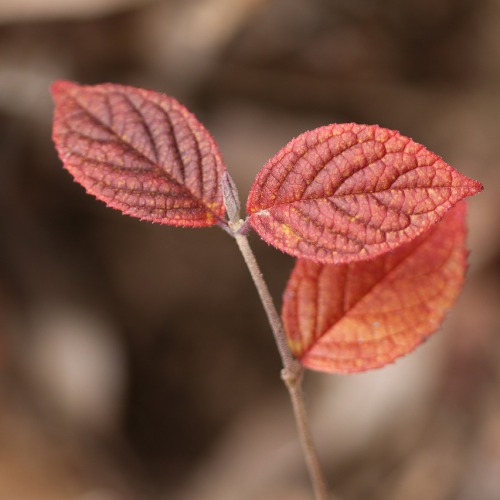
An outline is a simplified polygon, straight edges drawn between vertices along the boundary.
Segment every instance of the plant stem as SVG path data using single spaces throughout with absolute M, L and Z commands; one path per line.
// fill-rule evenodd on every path
M 289 372 L 292 377 L 300 366 L 293 356 L 289 348 L 280 318 L 277 311 L 264 278 L 249 244 L 248 236 L 240 234 L 235 234 L 235 239 L 251 275 L 268 318 L 285 371 Z
M 293 409 L 299 438 L 316 500 L 328 500 L 326 485 L 321 469 L 317 452 L 315 448 L 305 408 L 302 387 L 303 369 L 299 362 L 293 356 L 289 348 L 281 320 L 275 306 L 264 278 L 249 244 L 247 236 L 237 231 L 242 226 L 243 220 L 236 223 L 229 223 L 236 241 L 251 275 L 268 318 L 283 365 L 281 376 L 288 390 Z
M 328 496 L 326 484 L 321 468 L 318 455 L 315 447 L 305 408 L 302 386 L 302 376 L 291 384 L 282 374 L 282 377 L 287 387 L 292 404 L 298 433 L 306 464 L 316 500 L 328 500 Z

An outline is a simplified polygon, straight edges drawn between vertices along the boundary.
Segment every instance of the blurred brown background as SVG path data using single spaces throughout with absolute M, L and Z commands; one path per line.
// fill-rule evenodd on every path
M 280 364 L 261 306 L 234 243 L 219 229 L 174 229 L 143 223 L 121 215 L 88 196 L 62 168 L 50 140 L 52 105 L 47 88 L 54 79 L 72 79 L 81 83 L 120 82 L 173 94 L 200 118 L 215 137 L 244 199 L 261 165 L 294 136 L 307 129 L 333 122 L 375 123 L 399 130 L 437 153 L 463 173 L 481 181 L 487 189 L 469 203 L 470 267 L 466 287 L 441 332 L 410 356 L 383 370 L 347 377 L 307 374 L 306 389 L 315 435 L 331 488 L 338 500 L 498 500 L 500 496 L 500 238 L 500 171 L 498 165 L 500 98 L 500 1 L 486 0 L 0 0 L 0 499 L 11 500 L 254 500 L 299 500 L 311 498 L 286 394 L 279 379 Z M 253 238 L 255 250 L 278 303 L 293 261 Z

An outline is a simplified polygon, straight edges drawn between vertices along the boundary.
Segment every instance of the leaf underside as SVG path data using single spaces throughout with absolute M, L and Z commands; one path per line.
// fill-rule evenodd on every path
M 454 303 L 462 286 L 466 268 L 465 227 L 465 202 L 461 202 L 427 232 L 409 243 L 374 259 L 346 264 L 322 264 L 303 259 L 298 260 L 285 289 L 282 316 L 291 350 L 306 368 L 332 373 L 358 372 L 380 367 L 411 351 L 439 327 L 447 311 Z
M 54 118 L 53 137 L 58 153 L 65 167 L 87 191 L 111 207 L 144 220 L 178 226 L 210 226 L 218 222 L 224 213 L 220 181 L 225 169 L 221 156 L 211 136 L 197 119 L 173 98 L 155 92 L 114 84 L 83 86 L 67 81 L 53 83 L 52 92 L 56 106 Z
M 329 125 L 304 133 L 290 142 L 262 168 L 251 189 L 247 204 L 250 224 L 265 241 L 292 255 L 326 263 L 341 263 L 367 259 L 394 249 L 418 236 L 442 218 L 446 212 L 460 200 L 481 190 L 481 184 L 462 175 L 436 155 L 398 132 L 375 126 L 361 125 L 351 123 Z

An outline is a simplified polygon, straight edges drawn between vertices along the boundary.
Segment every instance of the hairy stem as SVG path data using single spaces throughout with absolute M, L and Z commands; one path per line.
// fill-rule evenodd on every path
M 302 388 L 303 368 L 294 357 L 289 348 L 280 317 L 277 311 L 264 278 L 249 244 L 247 236 L 238 232 L 243 220 L 236 223 L 229 223 L 236 241 L 251 275 L 268 318 L 283 365 L 282 378 L 288 390 L 292 405 L 300 442 L 313 488 L 316 500 L 328 500 L 326 485 L 321 469 L 317 452 L 315 448 L 305 408 Z

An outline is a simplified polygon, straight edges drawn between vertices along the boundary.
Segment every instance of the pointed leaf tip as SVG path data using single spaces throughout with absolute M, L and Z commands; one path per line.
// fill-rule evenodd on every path
M 466 269 L 465 226 L 465 202 L 461 202 L 426 233 L 393 251 L 369 260 L 345 264 L 322 264 L 303 259 L 298 260 L 287 285 L 284 296 L 282 316 L 290 347 L 293 353 L 306 368 L 331 373 L 344 373 L 359 372 L 383 366 L 412 351 L 439 327 L 448 310 L 454 303 L 462 286 Z
M 420 235 L 443 217 L 446 212 L 460 200 L 482 190 L 481 184 L 462 175 L 436 155 L 398 132 L 373 125 L 361 125 L 350 123 L 325 126 L 305 133 L 292 140 L 262 168 L 251 189 L 247 204 L 250 224 L 264 240 L 291 255 L 326 263 L 341 263 L 371 258 L 394 249 Z
M 183 106 L 171 97 L 151 91 L 114 84 L 84 86 L 60 79 L 52 84 L 51 91 L 56 104 L 53 129 L 53 139 L 64 166 L 87 191 L 111 207 L 144 220 L 178 226 L 212 226 L 224 216 L 221 182 L 225 167 L 219 151 L 212 137 L 200 122 Z
M 65 90 L 74 87 L 79 86 L 73 82 L 65 80 L 57 80 L 52 83 L 50 87 L 51 93 L 54 99 L 58 98 Z

